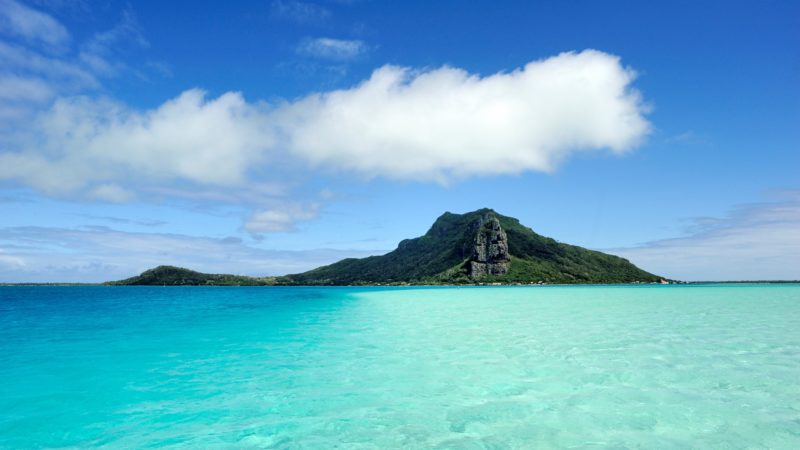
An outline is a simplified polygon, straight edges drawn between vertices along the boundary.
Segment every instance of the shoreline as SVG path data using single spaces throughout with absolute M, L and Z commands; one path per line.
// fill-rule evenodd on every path
M 331 284 L 327 285 L 319 284 L 269 284 L 237 285 L 233 284 L 227 285 L 184 284 L 168 285 L 149 284 L 133 285 L 110 284 L 105 282 L 93 283 L 47 282 L 40 283 L 32 282 L 20 282 L 0 283 L 0 287 L 19 287 L 28 286 L 45 287 L 49 286 L 56 287 L 92 287 L 96 286 L 117 287 L 141 287 L 145 286 L 156 287 L 281 287 L 407 287 L 507 287 L 552 287 L 557 286 L 561 287 L 576 286 L 663 286 L 737 284 L 755 284 L 759 285 L 770 284 L 800 284 L 800 280 L 744 280 L 740 281 L 687 281 L 664 283 L 532 283 L 528 284 L 520 283 L 487 283 L 465 284 L 415 284 L 411 283 L 393 284 L 345 284 L 339 285 Z

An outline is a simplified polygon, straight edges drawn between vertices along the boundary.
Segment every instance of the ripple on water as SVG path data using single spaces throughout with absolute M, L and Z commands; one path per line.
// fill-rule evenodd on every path
M 443 448 L 454 449 L 559 448 L 800 448 L 800 286 L 739 286 L 466 288 L 448 289 L 295 288 L 0 288 L 0 448 L 81 447 L 137 448 L 155 446 L 239 448 Z

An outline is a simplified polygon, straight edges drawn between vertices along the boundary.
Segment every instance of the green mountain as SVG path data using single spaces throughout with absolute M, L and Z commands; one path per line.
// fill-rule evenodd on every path
M 638 268 L 623 258 L 562 243 L 540 235 L 520 224 L 517 219 L 501 215 L 490 209 L 481 209 L 467 214 L 446 213 L 439 217 L 424 236 L 401 241 L 397 249 L 384 255 L 358 259 L 350 258 L 303 273 L 277 277 L 262 278 L 217 274 L 206 274 L 172 266 L 160 266 L 128 279 L 109 283 L 113 285 L 341 285 L 408 284 L 543 283 L 573 284 L 578 283 L 609 283 L 660 282 L 661 278 Z
M 167 285 L 171 286 L 180 285 L 203 285 L 226 286 L 250 286 L 272 284 L 266 279 L 224 274 L 207 274 L 198 272 L 183 268 L 171 266 L 160 266 L 148 270 L 137 276 L 122 280 L 104 283 L 108 285 Z
M 424 236 L 401 241 L 397 249 L 384 255 L 358 259 L 350 258 L 300 274 L 289 275 L 275 279 L 278 284 L 337 285 L 398 283 L 467 284 L 479 282 L 494 283 L 614 283 L 659 282 L 661 278 L 638 268 L 625 259 L 600 252 L 558 242 L 553 239 L 539 235 L 514 218 L 501 215 L 490 209 L 482 209 L 465 214 L 446 213 L 439 217 Z

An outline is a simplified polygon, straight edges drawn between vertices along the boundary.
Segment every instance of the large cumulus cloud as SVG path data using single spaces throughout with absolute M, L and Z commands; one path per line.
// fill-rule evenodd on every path
M 350 88 L 311 94 L 296 100 L 275 103 L 249 102 L 240 93 L 230 92 L 211 99 L 200 89 L 189 90 L 151 110 L 140 111 L 110 100 L 85 97 L 59 98 L 31 124 L 0 143 L 0 180 L 10 180 L 58 195 L 77 193 L 90 197 L 129 198 L 144 184 L 186 182 L 198 185 L 242 186 L 271 174 L 285 176 L 283 162 L 291 160 L 293 168 L 307 166 L 321 170 L 356 174 L 366 178 L 381 177 L 442 182 L 473 176 L 514 174 L 526 171 L 552 171 L 569 156 L 577 152 L 600 151 L 622 154 L 637 146 L 648 133 L 647 108 L 632 84 L 636 74 L 621 64 L 619 57 L 591 49 L 578 53 L 571 52 L 532 62 L 516 70 L 481 77 L 453 67 L 420 70 L 384 65 L 364 81 Z
M 394 66 L 385 66 L 375 71 L 368 80 L 350 89 L 312 95 L 278 109 L 273 116 L 287 148 L 298 156 L 321 166 L 341 168 L 372 176 L 446 181 L 454 177 L 516 173 L 527 170 L 550 171 L 573 152 L 605 149 L 618 154 L 637 146 L 648 132 L 650 127 L 644 116 L 646 109 L 638 92 L 630 87 L 636 73 L 621 65 L 618 57 L 597 51 L 588 50 L 580 53 L 566 53 L 544 60 L 531 62 L 521 69 L 482 77 L 451 67 L 420 71 Z

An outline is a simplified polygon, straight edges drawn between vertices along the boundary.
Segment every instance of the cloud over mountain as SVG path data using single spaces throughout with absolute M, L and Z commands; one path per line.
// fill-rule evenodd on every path
M 370 78 L 353 88 L 312 95 L 277 108 L 271 115 L 271 121 L 283 138 L 282 144 L 294 154 L 316 165 L 353 171 L 368 177 L 381 176 L 392 178 L 442 181 L 476 175 L 499 175 L 533 170 L 552 171 L 567 157 L 577 152 L 607 149 L 618 155 L 635 147 L 648 133 L 650 126 L 644 116 L 647 110 L 638 92 L 630 87 L 636 73 L 621 65 L 618 57 L 594 50 L 579 53 L 567 53 L 527 64 L 524 68 L 482 77 L 451 66 L 421 71 L 395 66 L 385 66 L 375 70 Z

